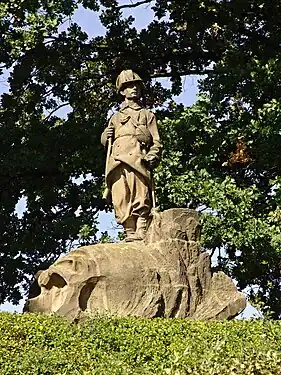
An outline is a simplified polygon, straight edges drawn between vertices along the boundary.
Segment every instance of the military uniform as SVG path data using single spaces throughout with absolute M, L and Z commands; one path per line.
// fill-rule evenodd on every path
M 126 100 L 121 106 L 119 111 L 112 116 L 107 127 L 113 129 L 112 145 L 108 155 L 106 169 L 106 180 L 107 188 L 111 193 L 116 219 L 118 223 L 123 225 L 125 229 L 127 240 L 142 239 L 144 235 L 148 217 L 152 207 L 152 187 L 151 168 L 156 167 L 160 160 L 162 148 L 159 136 L 155 115 L 150 111 L 144 108 L 135 100 Z M 140 83 L 142 82 L 141 78 L 130 70 L 120 72 L 122 73 L 117 77 L 116 85 L 119 92 L 124 84 L 136 81 Z M 101 142 L 105 147 L 108 141 L 107 129 L 101 135 Z
M 135 103 L 128 105 L 124 102 L 121 106 L 120 111 L 113 115 L 108 125 L 114 128 L 114 139 L 111 152 L 106 169 L 106 182 L 108 187 L 111 191 L 117 222 L 123 224 L 131 215 L 144 216 L 148 215 L 152 207 L 151 198 L 151 172 L 145 163 L 145 158 L 155 158 L 156 162 L 160 159 L 162 148 L 158 132 L 155 115 L 150 111 Z M 106 145 L 107 139 L 104 131 L 101 140 L 103 145 Z

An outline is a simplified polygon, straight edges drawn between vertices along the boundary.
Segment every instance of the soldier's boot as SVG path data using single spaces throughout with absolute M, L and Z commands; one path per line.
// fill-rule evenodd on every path
M 145 237 L 147 229 L 147 218 L 142 216 L 139 216 L 137 220 L 136 227 L 135 240 L 143 240 Z
M 135 240 L 136 230 L 136 218 L 134 217 L 129 217 L 124 223 L 123 225 L 125 230 L 125 242 L 131 242 Z

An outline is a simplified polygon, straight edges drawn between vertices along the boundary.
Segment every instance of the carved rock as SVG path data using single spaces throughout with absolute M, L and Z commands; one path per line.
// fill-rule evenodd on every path
M 81 320 L 86 313 L 93 312 L 115 314 L 120 316 L 169 317 L 202 319 L 206 320 L 215 319 L 231 319 L 241 312 L 246 306 L 246 300 L 243 294 L 238 292 L 232 280 L 222 272 L 212 273 L 210 257 L 207 252 L 201 252 L 199 244 L 200 236 L 200 227 L 197 214 L 194 210 L 182 209 L 171 209 L 155 215 L 148 230 L 145 241 L 128 243 L 100 244 L 83 247 L 71 252 L 56 262 L 48 269 L 38 274 L 30 292 L 30 297 L 25 306 L 25 311 L 49 313 L 53 312 L 72 320 Z

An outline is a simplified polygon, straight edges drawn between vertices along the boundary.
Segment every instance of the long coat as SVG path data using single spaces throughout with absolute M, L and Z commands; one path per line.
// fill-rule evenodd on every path
M 114 127 L 114 133 L 111 153 L 106 168 L 106 182 L 109 189 L 111 188 L 110 176 L 115 169 L 122 163 L 129 165 L 134 170 L 141 174 L 150 186 L 151 180 L 151 173 L 144 161 L 144 157 L 153 158 L 159 162 L 161 155 L 162 147 L 158 131 L 155 115 L 150 111 L 135 103 L 129 105 L 124 102 L 121 106 L 120 110 L 112 116 L 107 127 Z M 104 131 L 101 137 L 101 142 L 105 147 L 108 140 Z

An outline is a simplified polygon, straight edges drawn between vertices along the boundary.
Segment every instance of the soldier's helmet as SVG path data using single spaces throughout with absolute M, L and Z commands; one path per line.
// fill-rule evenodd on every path
M 143 81 L 138 74 L 137 74 L 131 70 L 123 70 L 119 75 L 117 78 L 116 83 L 116 87 L 119 93 L 122 89 L 124 84 L 131 82 L 139 82 L 143 85 Z

